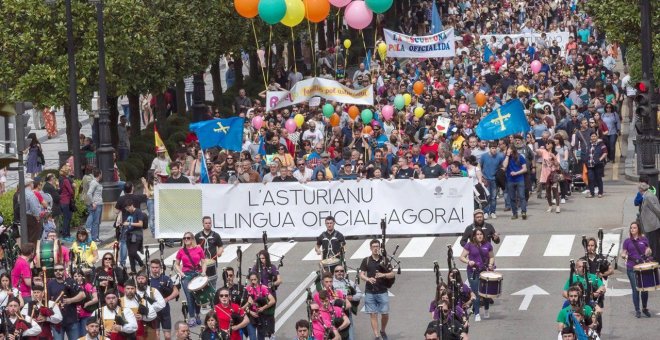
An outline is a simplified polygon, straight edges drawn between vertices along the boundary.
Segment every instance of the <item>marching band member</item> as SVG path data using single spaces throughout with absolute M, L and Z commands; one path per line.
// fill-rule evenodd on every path
M 217 258 L 221 256 L 224 252 L 223 243 L 220 235 L 216 232 L 212 230 L 212 220 L 210 216 L 204 216 L 202 220 L 203 224 L 203 229 L 195 235 L 196 242 L 201 246 L 204 251 L 205 258 L 207 262 L 206 274 L 209 279 L 210 284 L 215 290 L 216 288 L 218 271 L 217 270 Z
M 594 307 L 598 313 L 601 309 L 595 303 L 601 295 L 605 293 L 606 287 L 603 283 L 602 279 L 595 275 L 594 274 L 586 273 L 586 278 L 585 280 L 586 261 L 582 260 L 578 260 L 576 264 L 576 271 L 565 283 L 562 295 L 566 298 L 568 298 L 568 291 L 571 286 L 579 283 L 582 287 L 582 289 L 585 289 L 587 294 L 591 292 L 583 303 Z M 587 285 L 587 278 L 589 281 L 589 285 Z
M 321 304 L 321 300 L 320 295 L 321 292 L 326 292 L 327 296 L 330 300 L 331 304 L 341 307 L 344 309 L 350 309 L 351 304 L 344 293 L 340 291 L 334 289 L 333 284 L 334 279 L 332 273 L 325 272 L 322 277 L 322 291 L 318 291 L 314 293 L 313 298 L 317 304 Z
M 229 289 L 223 287 L 218 290 L 220 302 L 214 306 L 214 310 L 216 318 L 217 326 L 219 330 L 231 335 L 227 340 L 242 340 L 240 330 L 246 327 L 249 323 L 249 319 L 242 308 L 237 304 L 232 302 Z
M 41 332 L 41 328 L 37 322 L 30 316 L 23 316 L 19 311 L 19 302 L 17 298 L 10 298 L 5 311 L 7 314 L 8 325 L 2 325 L 5 327 L 5 331 L 11 335 L 18 335 L 22 337 L 31 337 L 38 336 Z M 0 322 L 4 322 L 4 318 L 0 318 Z
M 118 306 L 118 293 L 114 290 L 108 290 L 105 294 L 105 305 L 101 311 L 103 326 L 106 335 L 108 335 L 111 340 L 126 340 L 128 334 L 136 333 L 138 326 L 136 317 L 131 308 Z
M 468 309 L 473 303 L 477 298 L 474 291 L 467 285 L 466 285 L 462 279 L 460 271 L 458 268 L 453 268 L 448 272 L 447 282 L 449 282 L 448 288 L 451 294 L 458 299 L 458 302 L 463 310 L 463 311 L 467 311 Z
M 235 275 L 233 267 L 225 267 L 224 271 L 226 278 L 226 283 L 223 288 L 227 288 L 229 292 L 231 302 L 236 304 L 242 307 L 246 302 L 245 287 L 235 283 Z M 214 305 L 218 304 L 220 301 L 219 297 L 220 291 L 219 289 L 216 293 L 214 300 Z
M 140 302 L 140 304 L 145 306 L 149 309 L 149 313 L 147 317 L 142 317 L 142 322 L 144 323 L 145 333 L 145 339 L 151 339 L 151 337 L 155 337 L 157 327 L 155 327 L 153 322 L 156 318 L 158 313 L 165 307 L 166 303 L 160 291 L 153 287 L 149 287 L 149 281 L 147 273 L 142 271 L 137 274 L 136 281 L 136 297 Z M 140 318 L 136 313 L 136 318 Z
M 49 281 L 46 286 L 50 299 L 59 302 L 61 308 L 63 319 L 62 317 L 61 327 L 55 327 L 53 330 L 53 335 L 56 340 L 63 340 L 65 332 L 70 340 L 79 338 L 77 319 L 78 321 L 77 304 L 85 299 L 85 294 L 76 283 L 73 278 L 64 278 L 65 270 L 63 264 L 54 264 L 54 272 L 55 278 Z
M 30 265 L 35 255 L 35 248 L 34 244 L 29 242 L 21 245 L 20 247 L 21 251 L 19 257 L 17 258 L 11 271 L 11 279 L 12 287 L 16 287 L 19 291 L 24 303 L 31 302 L 32 273 Z
M 591 236 L 587 241 L 587 256 L 579 258 L 587 262 L 587 269 L 589 273 L 596 275 L 601 278 L 605 279 L 609 276 L 613 274 L 614 270 L 613 266 L 611 264 L 608 266 L 606 271 L 602 272 L 600 266 L 603 262 L 607 261 L 604 255 L 597 254 L 598 249 L 597 240 Z
M 570 325 L 569 318 L 570 314 L 577 310 L 581 311 L 583 315 L 588 319 L 592 319 L 593 310 L 591 306 L 585 304 L 581 304 L 581 289 L 577 286 L 573 286 L 568 289 L 568 299 L 569 305 L 561 309 L 556 319 L 557 323 L 557 327 L 560 332 L 566 327 Z
M 21 308 L 24 304 L 23 299 L 20 292 L 17 288 L 10 285 L 11 279 L 8 273 L 4 273 L 0 274 L 0 308 L 6 307 L 9 300 L 13 297 L 18 298 Z
M 103 254 L 101 266 L 96 269 L 95 273 L 96 277 L 96 281 L 98 281 L 100 286 L 107 290 L 116 289 L 120 293 L 124 293 L 124 287 L 123 283 L 128 279 L 128 276 L 125 269 L 116 264 L 114 256 L 110 253 Z
M 355 338 L 354 331 L 355 333 L 355 327 L 353 323 L 353 315 L 357 315 L 358 306 L 363 295 L 363 293 L 357 284 L 346 278 L 346 272 L 344 266 L 339 265 L 334 268 L 334 277 L 332 285 L 334 289 L 344 294 L 351 305 L 350 312 L 347 311 L 346 313 L 351 323 L 349 327 L 349 340 L 354 340 Z
M 49 301 L 47 306 L 44 305 L 45 301 L 44 296 L 44 286 L 40 284 L 35 284 L 32 288 L 32 295 L 33 301 L 25 305 L 22 310 L 21 314 L 32 317 L 34 321 L 38 323 L 41 329 L 40 334 L 34 337 L 29 337 L 29 339 L 40 340 L 53 340 L 52 326 L 61 323 L 63 317 L 59 307 L 54 301 Z
M 204 328 L 200 336 L 200 340 L 223 340 L 227 339 L 227 334 L 223 331 L 218 328 L 218 317 L 213 313 L 208 313 L 205 318 L 204 323 Z
M 649 240 L 641 233 L 638 222 L 635 221 L 630 224 L 629 231 L 629 237 L 624 241 L 620 257 L 626 261 L 627 271 L 627 275 L 631 286 L 633 303 L 635 310 L 635 314 L 637 318 L 641 317 L 639 302 L 640 298 L 640 293 L 636 286 L 636 279 L 634 270 L 634 266 L 644 262 L 653 255 L 649 244 Z M 652 317 L 647 307 L 648 297 L 648 291 L 641 291 L 642 311 L 646 317 Z
M 470 242 L 466 243 L 460 258 L 462 262 L 467 264 L 467 272 L 471 290 L 474 292 L 478 291 L 480 281 L 479 276 L 482 271 L 491 271 L 494 267 L 494 257 L 492 244 L 485 239 L 484 231 L 481 229 L 475 229 L 471 238 Z M 476 298 L 473 304 L 473 310 L 475 317 L 475 322 L 482 321 L 479 313 L 480 307 L 480 299 Z M 489 301 L 484 298 L 484 318 L 489 318 Z
M 314 340 L 322 340 L 326 339 L 337 340 L 341 339 L 341 338 L 336 328 L 332 326 L 331 320 L 324 319 L 321 314 L 320 308 L 318 304 L 314 302 L 310 303 L 310 308 L 312 323 L 312 331 Z
M 317 239 L 315 250 L 318 255 L 321 255 L 323 260 L 334 257 L 339 258 L 343 249 L 345 251 L 346 242 L 343 234 L 335 229 L 335 219 L 331 216 L 327 216 L 325 219 L 326 231 L 322 232 Z M 331 272 L 334 268 L 334 266 L 327 269 Z
M 60 247 L 59 254 L 61 257 L 61 262 L 64 266 L 65 269 L 68 268 L 71 260 L 70 257 L 70 249 L 60 243 Z M 57 231 L 53 230 L 47 233 L 46 238 L 47 240 L 55 242 L 57 239 L 58 241 L 58 236 Z
M 83 265 L 89 268 L 93 268 L 98 259 L 98 251 L 97 244 L 90 237 L 86 229 L 81 227 L 76 234 L 76 238 L 71 247 L 71 249 L 75 255 L 76 261 Z
M 276 300 L 269 291 L 268 287 L 260 284 L 260 278 L 258 273 L 252 272 L 248 275 L 250 284 L 245 288 L 248 296 L 248 301 L 245 307 L 249 307 L 248 311 L 250 318 L 250 322 L 247 328 L 250 340 L 262 339 L 268 337 L 274 333 L 275 322 L 274 318 L 275 306 Z
M 381 263 L 383 259 L 381 255 L 380 241 L 373 238 L 370 242 L 371 255 L 363 259 L 360 266 L 360 278 L 365 281 L 365 313 L 370 314 L 371 325 L 373 333 L 376 338 L 381 338 L 387 340 L 386 328 L 389 318 L 389 301 L 388 290 L 382 281 L 385 279 L 390 279 L 394 278 L 395 274 L 392 270 L 387 270 Z M 381 327 L 379 331 L 378 327 L 378 315 L 381 314 Z
M 259 273 L 260 279 L 260 284 L 267 286 L 270 290 L 271 294 L 276 298 L 276 291 L 279 286 L 282 282 L 282 278 L 278 270 L 277 266 L 272 264 L 270 258 L 270 254 L 265 250 L 261 250 L 257 253 L 259 260 L 259 265 L 255 264 L 250 271 Z
M 145 301 L 144 297 L 138 295 L 136 282 L 132 279 L 129 279 L 125 285 L 125 296 L 119 299 L 119 305 L 123 308 L 130 308 L 134 315 L 137 323 L 136 338 L 139 339 L 145 339 L 151 336 L 155 335 L 155 333 L 149 333 L 149 322 L 157 317 L 157 307 L 161 306 L 159 302 L 155 302 L 151 304 Z M 164 307 L 164 302 L 161 295 L 160 301 Z M 159 305 L 154 308 L 154 307 L 157 303 Z M 153 289 L 151 293 L 157 290 Z
M 314 340 L 314 338 L 310 333 L 310 325 L 308 321 L 303 319 L 299 320 L 295 323 L 296 334 L 296 338 L 293 340 Z
M 78 334 L 80 335 L 85 334 L 87 326 L 87 320 L 93 316 L 93 311 L 97 308 L 99 301 L 96 289 L 89 281 L 88 283 L 84 272 L 80 270 L 76 270 L 73 275 L 74 279 L 85 295 L 85 298 L 82 303 L 77 306 L 78 320 Z
M 171 336 L 172 321 L 169 301 L 173 300 L 179 296 L 179 290 L 177 287 L 172 281 L 169 276 L 165 275 L 159 259 L 154 259 L 150 261 L 150 268 L 149 285 L 154 288 L 158 289 L 164 299 L 165 303 L 164 308 L 158 311 L 156 319 L 152 321 L 156 332 L 157 338 L 160 338 L 160 329 L 162 328 L 165 340 L 169 340 Z
M 85 335 L 77 339 L 79 340 L 111 340 L 106 337 L 100 337 L 100 326 L 99 322 L 96 317 L 91 317 L 86 320 L 86 325 L 85 329 L 86 329 Z
M 349 335 L 348 330 L 350 325 L 350 321 L 341 306 L 334 305 L 337 300 L 333 300 L 328 290 L 319 292 L 318 299 L 322 302 L 317 303 L 320 307 L 320 315 L 326 325 L 330 323 L 340 336 L 342 340 L 347 340 Z
M 189 317 L 189 326 L 194 326 L 193 322 L 197 325 L 201 325 L 201 320 L 199 316 L 199 307 L 196 305 L 194 297 L 188 288 L 190 281 L 198 275 L 206 276 L 206 264 L 204 261 L 204 251 L 196 242 L 194 236 L 191 232 L 185 232 L 183 239 L 183 245 L 176 254 L 176 261 L 174 265 L 175 269 L 182 278 L 182 287 L 186 298 Z
M 190 340 L 190 328 L 188 324 L 184 321 L 177 321 L 174 326 L 175 328 L 175 335 L 177 340 Z
M 473 223 L 468 226 L 465 230 L 460 241 L 461 246 L 464 247 L 471 237 L 475 229 L 483 229 L 486 240 L 493 243 L 498 244 L 500 243 L 500 236 L 495 230 L 492 224 L 485 222 L 484 212 L 480 209 L 476 209 L 473 214 L 474 218 Z
M 427 329 L 434 329 L 438 335 L 443 335 L 439 338 L 444 339 L 452 340 L 468 340 L 469 338 L 467 332 L 467 322 L 463 322 L 463 318 L 454 313 L 448 301 L 444 300 L 437 306 L 439 313 L 439 319 L 432 321 L 428 324 Z

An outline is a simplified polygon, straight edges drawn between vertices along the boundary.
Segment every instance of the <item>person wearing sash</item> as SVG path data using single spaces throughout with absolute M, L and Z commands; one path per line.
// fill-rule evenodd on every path
M 349 307 L 350 312 L 347 311 L 346 313 L 351 323 L 349 327 L 349 340 L 355 340 L 355 327 L 353 323 L 353 315 L 357 315 L 358 307 L 363 294 L 359 286 L 355 283 L 347 278 L 344 266 L 339 265 L 334 268 L 334 276 L 332 285 L 335 290 L 344 294 L 349 302 L 351 307 Z
M 34 284 L 32 288 L 32 302 L 25 305 L 22 309 L 21 314 L 32 317 L 34 321 L 38 323 L 42 331 L 37 336 L 31 337 L 26 337 L 30 340 L 52 340 L 53 338 L 52 328 L 57 326 L 62 320 L 62 314 L 58 305 L 53 301 L 48 301 L 48 306 L 44 305 L 46 302 L 44 294 L 44 286 L 40 284 Z
M 95 281 L 97 281 L 100 286 L 107 290 L 114 289 L 123 295 L 124 289 L 124 283 L 128 278 L 128 276 L 125 269 L 117 265 L 114 257 L 112 253 L 105 253 L 101 260 L 101 266 L 96 268 L 95 273 Z
M 641 318 L 640 307 L 640 296 L 641 294 L 642 311 L 646 317 L 652 317 L 647 307 L 648 299 L 648 292 L 644 291 L 640 292 L 637 288 L 634 267 L 639 264 L 646 262 L 653 255 L 649 244 L 649 240 L 641 233 L 639 223 L 636 221 L 630 224 L 629 231 L 629 237 L 624 241 L 621 253 L 621 258 L 626 261 L 628 279 L 629 279 L 632 292 L 632 298 L 635 311 L 635 315 L 637 318 Z
M 20 292 L 17 288 L 10 285 L 11 281 L 9 274 L 5 272 L 5 273 L 0 274 L 0 308 L 4 308 L 12 297 L 18 298 L 21 307 L 24 305 L 22 296 Z
M 119 298 L 119 305 L 123 308 L 130 308 L 136 318 L 137 328 L 135 335 L 138 340 L 147 338 L 147 332 L 146 328 L 149 322 L 150 321 L 156 318 L 156 310 L 147 306 L 148 303 L 137 294 L 137 284 L 133 279 L 129 279 L 125 285 L 125 296 Z
M 22 315 L 19 310 L 19 300 L 16 298 L 10 298 L 5 311 L 7 314 L 7 325 L 3 325 L 9 334 L 18 334 L 22 337 L 31 337 L 38 336 L 42 330 L 38 323 L 29 315 Z M 4 322 L 4 318 L 0 318 L 0 322 Z
M 317 239 L 315 250 L 318 255 L 321 255 L 323 260 L 330 258 L 339 258 L 342 252 L 345 251 L 346 242 L 343 234 L 335 229 L 335 219 L 331 216 L 326 216 L 325 221 L 326 231 L 322 232 Z M 331 273 L 335 266 L 327 268 Z
M 224 275 L 226 278 L 226 282 L 223 288 L 227 288 L 229 290 L 230 298 L 231 302 L 236 304 L 242 307 L 246 302 L 247 297 L 245 293 L 245 288 L 235 282 L 235 275 L 234 268 L 230 267 L 226 267 L 224 270 Z M 215 295 L 214 301 L 214 305 L 220 303 L 220 297 L 219 299 L 220 290 L 218 290 Z
M 162 268 L 160 260 L 156 259 L 150 260 L 150 269 L 149 286 L 158 289 L 165 301 L 165 307 L 157 313 L 157 317 L 153 322 L 157 337 L 160 338 L 160 327 L 163 331 L 165 340 L 169 340 L 171 337 L 172 322 L 169 301 L 173 300 L 179 296 L 179 290 L 177 287 L 172 281 L 169 276 L 165 275 Z
M 575 267 L 575 273 L 567 281 L 564 286 L 563 293 L 564 298 L 568 299 L 568 291 L 571 286 L 579 283 L 583 289 L 587 289 L 587 293 L 591 293 L 583 303 L 591 306 L 597 312 L 601 313 L 601 308 L 595 303 L 601 295 L 605 294 L 606 287 L 603 283 L 602 279 L 596 275 L 586 272 L 586 261 L 582 260 L 578 260 Z M 587 278 L 589 281 L 589 285 L 587 285 Z
M 309 305 L 311 316 L 311 320 L 312 336 L 314 340 L 322 340 L 327 339 L 336 340 L 340 340 L 341 338 L 336 328 L 332 326 L 331 320 L 327 320 L 322 317 L 321 310 L 320 306 L 317 303 L 313 302 Z
M 80 264 L 85 267 L 89 268 L 93 268 L 98 259 L 98 246 L 90 237 L 86 229 L 81 227 L 76 234 L 76 238 L 71 247 L 71 251 L 75 254 L 76 265 Z
M 101 320 L 106 337 L 107 336 L 112 340 L 126 340 L 135 338 L 135 334 L 138 328 L 136 317 L 131 308 L 118 306 L 118 293 L 114 290 L 108 290 L 105 294 L 105 305 L 101 311 Z
M 260 284 L 260 278 L 258 273 L 252 272 L 248 275 L 250 284 L 245 288 L 248 296 L 248 301 L 244 307 L 249 307 L 248 311 L 250 319 L 247 329 L 250 340 L 262 340 L 266 337 L 270 337 L 274 333 L 275 323 L 274 315 L 275 309 L 275 299 L 270 292 L 267 286 Z
M 206 264 L 204 260 L 204 251 L 196 242 L 194 235 L 190 232 L 185 232 L 183 239 L 183 245 L 176 254 L 176 261 L 174 265 L 175 269 L 182 279 L 182 287 L 186 298 L 189 317 L 188 322 L 188 326 L 193 327 L 202 324 L 199 314 L 199 306 L 197 306 L 194 298 L 188 287 L 191 280 L 199 275 L 206 276 Z
M 87 321 L 92 316 L 94 311 L 98 309 L 98 305 L 99 301 L 96 288 L 92 283 L 88 282 L 86 277 L 83 271 L 77 270 L 73 274 L 74 280 L 85 294 L 85 298 L 82 303 L 78 304 L 77 308 L 78 322 L 78 334 L 81 335 L 86 333 Z
M 137 274 L 136 281 L 136 298 L 141 304 L 149 309 L 149 314 L 141 320 L 144 325 L 144 332 L 145 336 L 144 339 L 152 339 L 156 337 L 156 331 L 157 327 L 154 326 L 154 322 L 157 317 L 157 313 L 161 311 L 165 307 L 166 303 L 161 293 L 155 287 L 150 287 L 147 272 L 142 271 Z
M 487 270 L 490 271 L 494 269 L 494 257 L 492 244 L 486 240 L 482 229 L 475 229 L 469 242 L 465 244 L 464 249 L 460 257 L 460 261 L 467 264 L 467 271 L 470 287 L 473 292 L 478 292 L 480 277 L 480 273 Z M 475 298 L 473 305 L 473 310 L 475 317 L 475 322 L 481 321 L 480 312 L 480 298 Z M 484 298 L 484 318 L 489 318 L 489 301 Z
M 58 327 L 54 327 L 53 334 L 55 340 L 64 340 L 64 333 L 70 339 L 76 339 L 79 337 L 78 330 L 78 320 L 77 305 L 85 299 L 85 294 L 76 283 L 73 278 L 65 278 L 65 267 L 61 264 L 54 264 L 54 272 L 55 278 L 49 281 L 46 286 L 49 299 L 59 303 L 62 313 L 62 321 Z
M 85 329 L 86 329 L 85 335 L 77 339 L 79 340 L 111 340 L 104 336 L 100 336 L 100 325 L 98 320 L 96 317 L 86 318 L 86 325 Z
M 350 325 L 350 321 L 341 306 L 336 305 L 337 300 L 334 301 L 328 290 L 320 291 L 317 297 L 320 303 L 316 303 L 320 306 L 320 315 L 326 324 L 330 323 L 334 329 L 338 332 L 342 340 L 347 340 L 349 336 L 348 329 Z
M 240 331 L 249 324 L 249 319 L 242 308 L 237 304 L 231 301 L 229 289 L 223 287 L 218 290 L 220 302 L 214 306 L 214 310 L 218 324 L 218 329 L 231 335 L 227 340 L 240 340 L 242 339 Z
M 202 220 L 203 224 L 203 230 L 197 233 L 195 237 L 196 242 L 201 246 L 204 251 L 205 259 L 207 262 L 206 274 L 209 279 L 209 282 L 215 291 L 217 283 L 217 258 L 221 256 L 224 252 L 223 243 L 220 235 L 216 232 L 212 230 L 212 219 L 208 216 L 204 216 Z

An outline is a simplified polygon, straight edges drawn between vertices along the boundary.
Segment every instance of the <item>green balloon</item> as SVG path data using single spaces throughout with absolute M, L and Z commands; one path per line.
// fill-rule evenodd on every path
M 394 101 L 394 105 L 398 111 L 404 108 L 405 104 L 405 103 L 404 99 L 402 95 L 399 94 L 395 96 Z
M 334 112 L 334 108 L 332 104 L 327 103 L 323 106 L 322 111 L 323 109 L 323 114 L 326 118 L 330 118 L 333 114 Z
M 383 13 L 387 11 L 392 6 L 393 2 L 393 0 L 366 0 L 365 2 L 368 8 L 370 8 L 373 12 L 378 13 Z
M 361 112 L 361 119 L 364 124 L 369 124 L 373 119 L 373 113 L 370 109 L 366 109 Z
M 287 9 L 285 0 L 260 0 L 258 6 L 258 13 L 262 20 L 270 25 L 278 24 L 285 16 Z

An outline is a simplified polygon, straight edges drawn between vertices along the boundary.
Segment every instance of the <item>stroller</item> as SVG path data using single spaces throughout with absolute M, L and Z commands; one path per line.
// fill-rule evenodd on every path
M 570 168 L 570 174 L 569 178 L 571 182 L 571 191 L 576 192 L 581 192 L 587 189 L 587 178 L 583 178 L 582 163 L 577 163 L 572 164 Z
M 474 201 L 474 209 L 482 209 L 488 204 L 489 198 L 489 193 L 487 189 L 482 183 L 479 183 L 473 187 Z

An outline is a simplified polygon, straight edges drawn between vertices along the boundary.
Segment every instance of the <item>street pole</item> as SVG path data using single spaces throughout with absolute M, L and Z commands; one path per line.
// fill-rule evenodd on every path
M 17 147 L 18 169 L 19 181 L 18 181 L 19 205 L 20 224 L 20 228 L 21 244 L 24 244 L 28 242 L 28 232 L 26 206 L 25 179 L 25 170 L 23 150 L 18 150 Z
M 649 185 L 658 188 L 658 177 L 659 171 L 656 167 L 656 155 L 660 141 L 657 140 L 657 116 L 647 119 L 642 119 L 643 124 L 642 129 L 643 133 L 638 136 L 639 157 L 641 157 L 642 169 L 638 170 L 639 175 L 648 178 Z M 641 50 L 642 76 L 642 80 L 647 80 L 650 85 L 649 93 L 651 94 L 650 104 L 654 115 L 658 115 L 656 107 L 657 103 L 657 97 L 654 84 L 651 28 L 651 5 L 650 0 L 639 0 L 639 4 L 641 16 L 641 30 L 640 34 Z M 660 196 L 660 189 L 656 192 Z M 636 118 L 641 119 L 641 117 Z
M 204 85 L 203 72 L 193 74 L 193 84 L 194 88 L 193 91 L 192 118 L 192 122 L 196 122 L 201 121 L 204 116 L 207 112 L 207 108 L 205 104 L 205 89 Z
M 102 173 L 102 181 L 103 191 L 102 196 L 104 202 L 114 202 L 119 198 L 120 190 L 118 183 L 114 179 L 114 149 L 111 144 L 109 120 L 109 113 L 107 99 L 106 68 L 105 63 L 105 51 L 103 21 L 103 0 L 90 0 L 91 3 L 96 5 L 97 13 L 97 34 L 99 58 L 99 131 L 100 146 L 97 152 L 97 157 L 100 169 Z
M 71 0 L 65 0 L 66 23 L 67 33 L 68 70 L 69 83 L 70 119 L 71 127 L 70 127 L 72 143 L 72 151 L 74 163 L 74 177 L 77 179 L 82 178 L 80 152 L 80 141 L 79 136 L 80 132 L 79 125 L 77 91 L 77 83 L 75 57 L 74 42 L 72 22 L 72 17 Z

